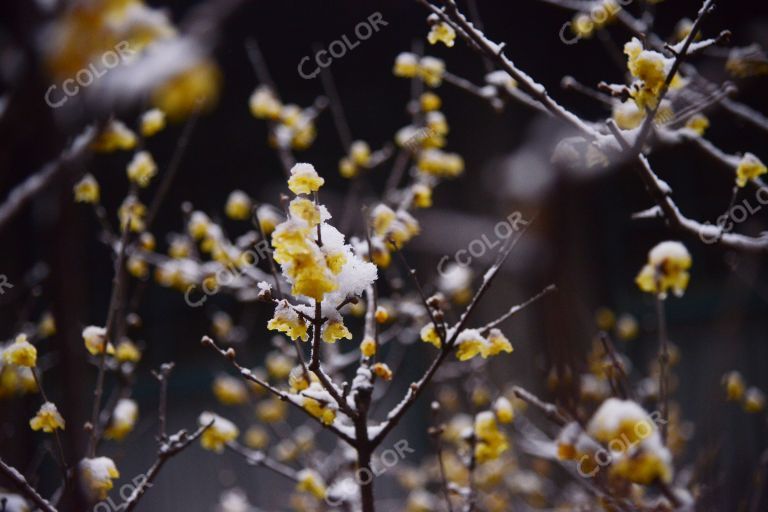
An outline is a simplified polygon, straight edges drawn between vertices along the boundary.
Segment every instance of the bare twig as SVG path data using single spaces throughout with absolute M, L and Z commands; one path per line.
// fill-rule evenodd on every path
M 0 473 L 4 475 L 20 492 L 44 512 L 57 512 L 57 510 L 36 491 L 29 483 L 19 471 L 7 464 L 0 458 Z

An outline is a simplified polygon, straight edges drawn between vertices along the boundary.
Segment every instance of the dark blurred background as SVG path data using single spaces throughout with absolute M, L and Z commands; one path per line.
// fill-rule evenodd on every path
M 475 318 L 490 319 L 551 282 L 560 290 L 504 326 L 517 351 L 492 365 L 497 383 L 516 382 L 543 393 L 545 377 L 554 364 L 581 365 L 595 332 L 593 314 L 600 305 L 633 314 L 640 320 L 641 336 L 622 348 L 633 358 L 635 378 L 646 372 L 656 350 L 654 302 L 635 287 L 633 279 L 656 242 L 679 237 L 657 221 L 631 221 L 631 214 L 652 205 L 637 176 L 628 168 L 579 173 L 555 168 L 550 162 L 555 144 L 570 133 L 559 124 L 514 103 L 498 115 L 484 102 L 444 83 L 438 90 L 450 127 L 447 149 L 462 154 L 467 164 L 464 175 L 435 189 L 435 207 L 417 213 L 423 232 L 405 251 L 425 282 L 436 276 L 439 258 L 461 249 L 515 210 L 534 220 Z M 224 77 L 218 105 L 198 121 L 176 179 L 152 230 L 163 249 L 165 232 L 183 230 L 180 206 L 184 200 L 220 219 L 228 192 L 240 188 L 261 202 L 275 203 L 285 184 L 279 161 L 266 143 L 267 127 L 248 112 L 248 99 L 257 82 L 243 45 L 248 36 L 257 39 L 283 101 L 306 106 L 323 92 L 320 79 L 304 80 L 297 74 L 297 63 L 319 43 L 323 48 L 377 11 L 389 25 L 330 66 L 354 137 L 376 148 L 391 142 L 395 131 L 408 123 L 409 82 L 391 75 L 395 56 L 426 36 L 425 10 L 411 1 L 287 1 L 245 3 L 223 24 L 214 53 Z M 682 355 L 675 398 L 697 429 L 683 460 L 690 462 L 714 449 L 712 510 L 732 510 L 750 484 L 758 458 L 767 445 L 763 420 L 724 402 L 719 380 L 724 371 L 740 369 L 749 383 L 768 391 L 766 328 L 768 324 L 768 286 L 764 256 L 736 253 L 683 238 L 693 257 L 692 282 L 684 298 L 668 300 L 669 330 Z M 0 300 L 0 337 L 11 340 L 24 317 L 35 319 L 47 307 L 66 322 L 41 351 L 55 353 L 57 366 L 47 377 L 47 385 L 68 421 L 68 443 L 80 442 L 78 426 L 88 410 L 95 372 L 80 352 L 67 351 L 64 336 L 78 337 L 83 325 L 104 324 L 111 286 L 112 263 L 108 249 L 97 239 L 98 225 L 90 209 L 73 202 L 71 187 L 83 170 L 93 173 L 101 184 L 104 203 L 112 216 L 128 188 L 123 170 L 131 154 L 124 152 L 94 158 L 44 191 L 0 232 L 0 271 L 16 287 Z M 262 327 L 271 313 L 261 305 L 241 305 L 220 293 L 198 309 L 188 307 L 180 293 L 151 284 L 143 294 L 142 327 L 133 334 L 147 345 L 135 393 L 143 412 L 137 431 L 124 445 L 107 445 L 125 477 L 143 472 L 153 460 L 157 387 L 148 370 L 172 359 L 178 364 L 170 386 L 170 429 L 192 427 L 201 409 L 221 410 L 209 391 L 213 376 L 226 365 L 199 346 L 199 338 L 209 331 L 212 312 L 223 309 L 257 327 L 247 341 L 250 366 L 261 362 L 271 336 Z M 558 85 L 565 74 L 587 85 L 623 81 L 623 74 L 597 39 L 564 46 L 557 33 L 572 14 L 534 0 L 477 1 L 487 35 L 507 43 L 507 56 L 548 88 L 558 101 L 591 120 L 607 116 L 602 106 Z M 5 1 L 0 9 L 0 63 L 20 58 L 23 87 L 10 91 L 13 100 L 0 116 L 0 196 L 58 154 L 87 118 L 60 126 L 42 97 L 49 82 L 29 48 L 37 37 L 33 1 Z M 253 502 L 271 511 L 284 508 L 287 484 L 226 454 L 220 458 L 194 447 L 169 463 L 140 510 L 212 510 L 221 489 L 235 485 L 245 488 Z M 677 203 L 691 218 L 714 221 L 727 207 L 733 177 L 683 147 L 653 154 L 654 169 L 672 186 Z M 733 45 L 768 44 L 768 4 L 754 0 L 722 2 L 704 25 L 706 35 L 730 28 Z M 0 455 L 23 468 L 37 455 L 39 438 L 24 427 L 38 406 L 36 397 L 0 401 Z M 317 140 L 298 160 L 312 162 L 327 180 L 323 199 L 339 220 L 349 183 L 338 176 L 337 165 L 343 151 L 328 111 L 319 119 Z M 750 151 L 768 160 L 765 136 L 714 108 L 708 137 L 727 152 Z M 448 71 L 481 84 L 485 70 L 478 57 L 459 40 L 453 49 L 427 46 L 426 53 L 445 59 Z M 667 38 L 681 17 L 693 17 L 701 4 L 694 0 L 668 1 L 658 5 L 657 33 Z M 392 387 L 393 402 L 429 361 L 430 347 L 418 346 Z M 767 77 L 737 81 L 740 100 L 768 113 Z M 183 126 L 174 124 L 147 144 L 163 172 Z M 392 440 L 407 436 L 413 446 L 426 446 L 426 412 L 413 411 Z M 359 197 L 361 205 L 382 188 L 391 167 L 389 163 L 371 174 Z M 701 72 L 716 82 L 727 80 L 723 58 L 698 58 Z M 33 298 L 25 280 L 38 261 L 51 269 Z M 765 228 L 768 217 L 762 210 L 737 228 L 754 234 Z M 169 9 L 179 21 L 197 2 L 149 2 Z M 381 500 L 399 496 L 396 486 L 378 487 Z M 630 39 L 620 27 L 609 28 L 618 42 Z M 127 110 L 118 116 L 129 122 L 141 111 Z M 479 276 L 489 260 L 474 263 Z M 223 223 L 234 234 L 241 228 Z

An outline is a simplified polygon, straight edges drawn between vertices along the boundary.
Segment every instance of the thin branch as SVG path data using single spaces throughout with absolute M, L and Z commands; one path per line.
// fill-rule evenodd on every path
M 7 477 L 18 490 L 44 512 L 57 512 L 57 510 L 35 490 L 18 470 L 8 465 L 0 457 L 0 472 Z
M 204 346 L 208 346 L 212 348 L 229 361 L 244 379 L 251 381 L 268 391 L 281 400 L 287 402 L 301 411 L 345 441 L 352 447 L 356 447 L 356 440 L 332 425 L 325 425 L 317 418 L 309 413 L 288 394 L 272 386 L 268 383 L 257 377 L 248 369 L 237 363 L 235 350 L 231 348 L 225 350 L 221 348 L 208 336 L 204 336 L 201 341 Z
M 565 426 L 568 422 L 565 416 L 563 416 L 556 405 L 549 403 L 543 401 L 525 389 L 519 386 L 513 386 L 513 392 L 516 397 L 535 407 L 544 413 L 547 418 L 560 426 Z
M 71 167 L 90 152 L 90 146 L 99 131 L 99 126 L 88 126 L 83 132 L 74 139 L 69 147 L 65 149 L 57 159 L 46 164 L 40 169 L 14 188 L 0 206 L 0 231 L 8 224 L 35 195 L 52 184 L 63 172 Z
M 123 512 L 129 512 L 133 510 L 157 477 L 164 464 L 173 457 L 185 449 L 193 442 L 199 438 L 206 430 L 212 426 L 215 420 L 212 420 L 210 423 L 200 426 L 195 432 L 189 435 L 186 430 L 182 430 L 169 437 L 167 441 L 163 442 L 158 450 L 157 459 L 144 475 L 140 485 L 135 488 L 129 497 L 122 506 Z

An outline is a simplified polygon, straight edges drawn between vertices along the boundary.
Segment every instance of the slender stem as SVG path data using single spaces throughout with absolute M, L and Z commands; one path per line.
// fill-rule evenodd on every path
M 660 295 L 656 295 L 656 304 L 658 321 L 659 351 L 658 357 L 659 367 L 659 399 L 662 422 L 660 429 L 662 439 L 662 443 L 666 445 L 668 428 L 669 395 L 668 384 L 669 347 L 665 315 L 664 302 Z
M 57 449 L 57 455 L 59 460 L 59 464 L 64 476 L 65 482 L 69 479 L 68 467 L 65 456 L 58 429 L 54 429 L 53 433 L 55 442 Z M 50 402 L 44 390 L 37 368 L 31 368 L 32 374 L 35 382 L 41 394 L 41 396 L 44 402 Z
M 2 474 L 26 497 L 44 512 L 57 512 L 57 510 L 36 491 L 29 483 L 19 471 L 7 464 L 0 457 L 0 474 Z

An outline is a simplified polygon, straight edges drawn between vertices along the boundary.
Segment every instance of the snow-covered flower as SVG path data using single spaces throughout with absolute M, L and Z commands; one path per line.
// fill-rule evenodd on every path
M 214 413 L 206 411 L 200 414 L 198 421 L 199 426 L 205 426 L 211 424 L 211 426 L 204 431 L 201 437 L 201 444 L 203 448 L 220 454 L 224 449 L 226 443 L 233 441 L 238 437 L 239 431 L 235 424 L 228 420 Z
M 309 493 L 319 500 L 325 499 L 326 493 L 326 485 L 320 474 L 313 470 L 309 469 L 303 469 L 297 473 L 297 479 L 296 490 L 302 492 L 307 492 Z
M 490 411 L 483 411 L 475 416 L 474 433 L 476 437 L 475 456 L 478 463 L 482 463 L 496 459 L 509 448 L 508 440 L 505 434 L 499 430 L 494 413 Z
M 430 44 L 436 44 L 438 41 L 443 43 L 448 47 L 453 47 L 455 43 L 456 32 L 451 26 L 444 22 L 440 22 L 432 25 L 431 29 L 427 37 Z
M 119 400 L 115 407 L 110 424 L 104 432 L 105 438 L 119 441 L 125 438 L 133 429 L 138 419 L 139 410 L 136 401 L 128 398 L 124 398 Z
M 143 137 L 150 137 L 156 134 L 165 128 L 166 124 L 166 118 L 165 114 L 161 109 L 153 108 L 142 114 L 140 122 L 140 130 Z
M 401 52 L 396 58 L 393 72 L 395 76 L 409 78 L 415 77 L 418 72 L 419 66 L 418 55 L 408 52 Z
M 682 296 L 688 284 L 690 276 L 688 271 L 693 263 L 687 248 L 681 243 L 676 241 L 666 241 L 658 244 L 649 252 L 648 261 L 636 278 L 636 283 L 642 291 L 657 294 L 664 299 L 670 289 L 678 296 Z
M 115 351 L 113 346 L 106 338 L 106 328 L 92 325 L 87 327 L 82 331 L 82 335 L 85 346 L 89 353 L 93 355 L 103 354 L 106 349 L 106 353 L 112 355 Z
M 65 422 L 54 403 L 49 402 L 45 402 L 40 408 L 35 416 L 30 421 L 30 428 L 35 431 L 41 430 L 47 433 L 51 433 L 58 429 L 64 430 L 65 426 Z
M 2 358 L 4 362 L 21 367 L 34 368 L 37 362 L 37 349 L 28 340 L 26 334 L 23 333 L 16 336 L 14 343 L 7 347 L 2 352 Z
M 282 105 L 270 88 L 263 86 L 259 86 L 252 94 L 249 99 L 249 107 L 253 116 L 259 119 L 266 119 L 275 120 L 279 118 L 282 110 Z
M 235 220 L 244 220 L 248 218 L 250 214 L 252 206 L 251 200 L 247 194 L 240 190 L 233 190 L 228 197 L 225 208 L 225 212 L 228 217 Z
M 244 383 L 241 379 L 225 374 L 221 374 L 216 377 L 213 383 L 213 392 L 215 397 L 224 405 L 238 405 L 243 404 L 247 401 L 248 397 L 247 389 Z
M 100 188 L 98 183 L 92 174 L 88 173 L 83 176 L 81 180 L 76 183 L 73 188 L 75 196 L 75 201 L 80 202 L 94 204 L 98 203 L 100 199 Z
M 757 157 L 751 153 L 745 153 L 739 163 L 736 170 L 736 182 L 739 187 L 744 187 L 748 181 L 753 180 L 764 174 L 768 173 L 768 167 Z
M 306 163 L 297 163 L 290 169 L 290 177 L 288 181 L 288 188 L 295 194 L 307 194 L 318 191 L 325 181 L 322 177 L 319 176 L 313 165 Z
M 113 460 L 107 457 L 98 457 L 96 458 L 84 458 L 79 462 L 80 480 L 84 491 L 91 501 L 103 500 L 107 498 L 109 492 L 113 487 L 113 480 L 119 478 L 119 473 Z

